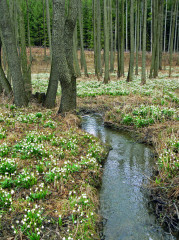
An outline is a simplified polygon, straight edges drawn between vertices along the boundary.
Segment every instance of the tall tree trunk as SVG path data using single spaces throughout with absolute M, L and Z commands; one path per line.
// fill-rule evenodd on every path
M 108 1 L 110 0 L 104 0 L 104 46 L 105 62 L 105 70 L 104 79 L 104 83 L 108 83 L 109 79 L 110 79 L 109 74 L 109 6 Z
M 128 5 L 127 0 L 126 1 L 126 53 L 128 50 Z
M 100 76 L 102 75 L 101 57 L 101 8 L 100 1 L 97 1 L 97 71 Z
M 77 77 L 81 76 L 80 68 L 78 58 L 77 45 L 78 47 L 77 39 L 78 41 L 77 36 L 77 26 L 76 24 L 73 36 L 73 52 L 74 66 L 75 72 Z
M 51 31 L 50 18 L 49 4 L 49 0 L 46 0 L 46 11 L 47 25 L 48 34 L 49 44 L 50 52 L 51 62 L 52 60 L 52 42 L 51 37 L 52 39 L 51 35 Z
M 25 89 L 26 95 L 27 95 L 29 99 L 32 93 L 31 75 L 30 66 L 28 66 L 27 59 L 26 48 L 25 35 L 25 31 L 24 16 L 22 10 L 23 6 L 23 2 L 24 1 L 20 0 L 19 5 L 20 15 L 19 13 L 20 30 L 20 34 L 21 52 L 21 62 L 23 77 Z
M 131 3 L 130 6 L 130 56 L 129 69 L 127 78 L 127 82 L 129 82 L 133 80 L 133 76 L 134 64 L 134 0 L 131 0 L 130 3 Z
M 83 36 L 83 25 L 82 23 L 83 19 L 81 7 L 81 1 L 79 1 L 78 10 L 79 27 L 80 31 L 80 39 L 81 55 L 81 68 L 85 70 L 84 71 L 85 76 L 89 77 L 88 76 L 88 74 L 86 60 L 84 49 Z
M 139 44 L 139 34 L 140 30 L 139 29 L 140 15 L 140 0 L 137 0 L 137 29 L 136 44 L 136 62 L 135 75 L 138 75 L 138 58 Z
M 0 17 L 1 15 L 0 22 L 0 27 L 2 34 L 2 36 L 6 50 L 8 63 L 9 67 L 11 71 L 13 87 L 14 99 L 15 105 L 19 107 L 26 106 L 27 106 L 28 102 L 25 92 L 23 80 L 21 69 L 21 66 L 17 51 L 15 38 L 10 19 L 10 15 L 8 10 L 8 6 L 6 0 L 1 0 L 0 3 Z
M 171 13 L 173 17 L 172 16 L 171 31 L 170 46 L 169 51 L 170 49 L 169 54 L 170 54 L 169 57 L 169 66 L 170 64 L 169 71 L 169 77 L 171 77 L 172 69 L 172 59 L 173 55 L 172 57 L 173 51 L 173 46 L 174 34 L 175 24 L 176 18 L 177 4 L 177 0 L 174 0 L 174 4 L 173 13 Z
M 142 50 L 142 22 L 143 10 L 142 6 L 143 8 L 142 3 L 142 1 L 141 4 L 140 9 L 141 7 L 140 16 L 140 34 L 139 47 L 140 53 Z
M 154 69 L 154 73 L 153 75 L 155 79 L 158 75 L 159 65 L 159 48 L 160 32 L 160 25 L 159 20 L 160 22 L 159 15 L 159 7 L 161 3 L 162 0 L 155 0 L 155 25 L 156 23 L 155 29 L 155 33 L 156 37 L 155 42 L 156 40 L 155 47 L 156 45 L 155 50 L 155 54 Z
M 102 73 L 101 64 L 101 10 L 100 1 L 94 0 L 93 1 L 93 16 L 94 34 L 94 59 L 95 69 L 95 73 L 98 79 L 99 79 Z
M 152 45 L 153 35 L 152 37 L 153 33 L 153 22 L 152 18 L 153 20 L 152 16 L 151 17 L 151 38 L 150 42 L 151 46 L 150 44 L 151 48 L 151 53 L 152 51 Z M 154 0 L 151 0 L 151 15 L 152 15 L 153 15 L 152 12 L 153 11 L 152 8 L 152 1 Z
M 46 59 L 46 32 L 45 28 L 46 24 L 45 17 L 46 19 L 45 12 L 45 0 L 41 0 L 43 1 L 43 27 L 44 41 L 44 45 L 43 43 L 44 49 L 44 59 Z
M 171 9 L 170 22 L 170 29 L 169 34 L 168 47 L 168 53 L 170 50 L 171 39 L 172 25 L 172 17 L 173 7 L 173 3 Z
M 164 1 L 162 0 L 159 5 L 159 31 L 160 35 L 159 38 L 159 70 L 162 70 L 162 61 L 163 45 L 163 27 L 164 13 L 163 15 L 164 7 Z
M 109 16 L 110 26 L 110 72 L 113 72 L 114 70 L 114 48 L 113 33 L 113 24 L 112 17 L 113 13 L 112 4 L 112 0 L 108 0 L 110 1 L 109 4 L 109 12 L 110 10 L 109 14 L 110 18 Z
M 177 26 L 178 22 L 177 23 L 178 17 L 179 3 L 177 3 L 177 8 L 176 15 L 176 19 L 175 32 L 174 45 L 174 54 L 176 52 L 177 42 L 176 43 L 177 39 L 177 30 L 178 30 Z
M 124 76 L 124 0 L 122 0 L 121 3 L 121 32 L 120 37 L 121 35 L 120 41 L 121 39 L 120 44 L 120 64 L 119 73 L 119 77 Z
M 166 37 L 167 31 L 166 33 L 167 27 L 166 28 L 167 24 L 167 0 L 166 0 L 166 4 L 165 15 L 165 24 L 164 37 L 164 41 L 163 44 L 164 42 L 163 47 L 164 53 L 166 50 Z
M 75 28 L 78 10 L 78 0 L 72 0 L 69 2 L 68 15 L 66 19 L 65 14 L 65 0 L 53 0 L 53 18 L 52 41 L 52 64 L 49 84 L 46 98 L 45 102 L 45 106 L 49 107 L 53 107 L 55 105 L 55 101 L 58 84 L 58 81 L 60 81 L 62 90 L 61 101 L 60 105 L 59 112 L 67 112 L 76 109 L 76 79 L 74 70 L 73 65 L 73 33 Z
M 146 83 L 146 29 L 147 13 L 147 0 L 143 0 L 144 4 L 143 3 L 144 8 L 143 19 L 143 34 L 142 49 L 142 72 L 141 83 L 142 85 Z
M 9 96 L 12 95 L 12 89 L 10 84 L 8 80 L 5 75 L 2 65 L 1 54 L 2 47 L 1 36 L 0 39 L 0 83 L 1 89 L 5 91 L 5 94 Z

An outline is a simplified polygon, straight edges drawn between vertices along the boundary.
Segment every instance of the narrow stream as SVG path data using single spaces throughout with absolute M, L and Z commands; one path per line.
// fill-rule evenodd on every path
M 153 156 L 151 149 L 145 145 L 137 143 L 128 135 L 104 127 L 102 118 L 99 114 L 83 115 L 82 127 L 84 130 L 100 138 L 104 142 L 111 144 L 113 149 L 110 152 L 104 167 L 104 171 L 101 191 L 100 194 L 100 202 L 101 214 L 104 220 L 103 239 L 108 240 L 166 240 L 177 239 L 165 232 L 156 222 L 155 216 L 149 212 L 146 183 L 152 174 L 152 169 L 154 165 Z

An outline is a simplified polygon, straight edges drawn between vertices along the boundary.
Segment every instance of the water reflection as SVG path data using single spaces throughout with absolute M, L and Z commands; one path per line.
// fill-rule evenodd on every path
M 149 213 L 147 206 L 148 201 L 145 192 L 145 185 L 152 174 L 153 159 L 151 150 L 144 145 L 136 143 L 127 135 L 116 132 L 115 131 L 104 127 L 101 116 L 93 114 L 94 115 L 84 116 L 83 119 L 82 128 L 88 132 L 102 139 L 102 141 L 111 144 L 113 149 L 110 152 L 108 158 L 104 167 L 103 182 L 100 194 L 101 212 L 102 216 L 106 219 L 106 223 L 104 226 L 104 234 L 106 240 L 165 240 L 176 239 L 164 231 L 155 221 L 155 217 Z

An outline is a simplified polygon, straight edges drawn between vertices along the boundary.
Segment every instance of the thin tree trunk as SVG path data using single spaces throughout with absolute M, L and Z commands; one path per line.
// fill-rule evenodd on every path
M 129 82 L 133 80 L 133 76 L 134 62 L 134 0 L 131 0 L 130 3 L 131 3 L 130 6 L 130 58 L 129 69 L 127 78 L 127 82 Z
M 164 13 L 163 15 L 164 8 L 164 4 L 163 0 L 160 2 L 159 9 L 159 30 L 160 34 L 159 41 L 159 70 L 162 70 L 162 60 L 163 44 L 163 27 Z
M 77 77 L 81 76 L 80 68 L 78 59 L 77 44 L 78 46 L 77 41 L 77 26 L 76 24 L 73 36 L 73 50 L 74 66 L 75 72 Z
M 85 76 L 89 77 L 88 74 L 86 60 L 84 49 L 83 38 L 83 28 L 82 19 L 83 19 L 81 7 L 81 3 L 79 0 L 78 13 L 79 24 L 80 34 L 80 39 L 81 55 L 81 68 L 85 70 L 84 71 Z
M 46 0 L 46 12 L 47 24 L 48 36 L 49 42 L 50 54 L 51 62 L 52 60 L 52 46 L 51 33 L 50 18 L 49 4 L 49 0 Z
M 22 0 L 20 0 L 19 7 L 20 12 L 19 16 L 20 28 L 20 34 L 21 52 L 21 61 L 23 77 L 25 89 L 26 95 L 27 95 L 29 99 L 32 93 L 31 75 L 30 67 L 28 67 L 27 58 L 26 50 L 25 33 L 25 29 L 24 18 L 22 10 L 23 6 L 22 4 L 23 4 Z
M 120 30 L 119 17 L 119 0 L 116 1 L 117 11 L 117 77 L 120 78 L 120 32 L 119 28 Z
M 46 18 L 45 13 L 45 0 L 41 0 L 43 1 L 43 26 L 44 40 L 44 45 L 43 43 L 44 49 L 44 59 L 46 59 L 46 54 L 47 56 L 46 51 L 46 32 L 45 27 L 46 25 L 45 16 Z
M 151 16 L 151 41 L 150 40 L 151 44 L 151 53 L 152 51 L 152 45 L 153 35 L 152 37 L 153 29 L 153 21 Z M 151 0 L 151 14 L 152 16 L 152 10 L 153 12 L 152 7 L 152 1 L 154 0 Z
M 127 0 L 126 1 L 126 53 L 128 50 L 128 5 Z
M 1 0 L 0 3 L 0 17 L 1 15 L 0 22 L 0 27 L 2 32 L 2 36 L 6 50 L 8 63 L 10 70 L 11 70 L 13 87 L 14 99 L 15 104 L 19 107 L 26 106 L 27 106 L 28 102 L 28 100 L 25 94 L 23 79 L 21 71 L 21 66 L 17 51 L 14 33 L 12 27 L 8 10 L 8 6 L 6 0 Z
M 174 54 L 176 52 L 176 48 L 177 44 L 176 45 L 177 37 L 177 30 L 178 30 L 177 26 L 178 22 L 177 23 L 178 17 L 178 12 L 179 2 L 177 5 L 176 19 L 175 32 L 174 45 Z
M 119 77 L 124 76 L 124 0 L 122 0 L 121 3 L 121 32 L 120 36 L 121 34 L 120 49 L 120 68 Z
M 143 39 L 142 44 L 143 42 L 142 47 L 142 72 L 141 83 L 142 85 L 146 83 L 146 29 L 147 13 L 147 0 L 144 0 L 144 4 L 143 7 L 144 5 L 143 21 Z
M 114 70 L 114 49 L 113 34 L 113 29 L 112 14 L 113 14 L 112 7 L 112 0 L 109 0 L 110 2 L 109 6 L 110 10 L 109 8 L 110 13 L 109 11 L 110 19 L 109 17 L 110 25 L 110 44 L 111 42 L 110 47 L 110 72 L 113 72 Z
M 165 18 L 165 25 L 164 36 L 164 40 L 163 49 L 165 53 L 166 50 L 166 31 L 167 27 L 166 29 L 167 23 L 167 0 L 166 1 L 166 5 Z
M 97 71 L 100 76 L 102 75 L 101 57 L 101 8 L 100 1 L 97 1 Z
M 138 75 L 138 57 L 139 43 L 139 32 L 140 32 L 139 28 L 140 14 L 140 2 L 141 1 L 137 0 L 137 37 L 136 42 L 137 40 L 136 45 L 136 62 L 135 75 Z
M 168 48 L 168 53 L 170 50 L 171 39 L 172 25 L 172 17 L 173 7 L 173 3 L 172 5 L 170 19 L 170 30 L 169 35 Z
M 108 83 L 109 79 L 110 79 L 109 74 L 109 18 L 108 20 L 109 16 L 109 7 L 108 0 L 104 0 L 104 46 L 105 62 L 105 67 L 104 82 L 105 84 Z
M 172 69 L 172 63 L 173 55 L 172 57 L 173 51 L 173 46 L 174 34 L 175 24 L 176 18 L 177 4 L 177 0 L 174 0 L 174 3 L 173 14 L 171 13 L 173 15 L 172 20 L 171 27 L 172 25 L 171 30 L 171 34 L 169 54 L 170 54 L 169 57 L 169 67 L 170 65 L 169 70 L 169 77 L 171 77 Z
M 143 11 L 142 7 L 142 3 L 141 1 L 141 5 L 140 8 L 141 6 L 140 17 L 140 35 L 139 46 L 139 50 L 141 53 L 142 49 L 142 21 Z

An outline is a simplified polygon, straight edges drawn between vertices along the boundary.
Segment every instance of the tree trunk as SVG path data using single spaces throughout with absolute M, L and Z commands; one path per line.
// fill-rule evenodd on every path
M 43 45 L 44 47 L 44 59 L 46 59 L 46 33 L 45 28 L 46 24 L 45 17 L 45 0 L 43 0 L 43 27 L 44 41 Z
M 162 0 L 159 5 L 159 34 L 160 32 L 159 41 L 159 70 L 162 70 L 162 60 L 163 44 L 163 23 L 164 17 L 163 13 L 164 9 L 164 4 L 163 0 Z
M 140 2 L 141 1 L 137 0 L 137 30 L 136 45 L 136 62 L 135 75 L 138 75 L 138 58 L 139 44 L 139 34 L 140 30 L 139 29 L 140 15 Z
M 174 0 L 174 5 L 173 12 L 171 14 L 173 15 L 172 19 L 171 28 L 171 35 L 170 42 L 170 46 L 169 51 L 170 49 L 169 54 L 170 54 L 169 57 L 169 67 L 170 65 L 169 70 L 169 77 L 171 77 L 172 69 L 172 61 L 173 55 L 172 57 L 173 51 L 173 46 L 174 34 L 175 24 L 176 18 L 177 4 L 177 0 Z
M 77 77 L 81 76 L 80 68 L 78 58 L 77 45 L 78 47 L 77 40 L 77 26 L 76 24 L 73 36 L 73 53 L 74 65 L 75 73 Z
M 120 36 L 121 34 L 120 49 L 120 68 L 119 77 L 124 76 L 124 0 L 122 0 L 121 3 L 121 32 Z
M 20 34 L 21 52 L 21 62 L 23 77 L 25 89 L 26 95 L 27 95 L 29 99 L 32 93 L 32 89 L 31 76 L 30 66 L 28 66 L 27 59 L 26 49 L 25 34 L 24 16 L 22 11 L 23 5 L 21 4 L 23 4 L 22 0 L 20 0 L 19 7 L 20 12 L 19 15 L 20 30 Z
M 108 0 L 104 0 L 104 46 L 105 62 L 105 67 L 104 82 L 105 84 L 108 83 L 109 79 L 110 79 L 109 74 L 109 17 L 108 19 L 109 15 L 109 7 Z
M 128 5 L 127 0 L 126 1 L 126 53 L 128 50 Z
M 142 72 L 141 83 L 142 85 L 146 83 L 146 29 L 147 13 L 147 0 L 142 1 L 144 2 L 143 7 L 144 5 L 143 21 L 143 39 L 142 44 L 143 42 L 142 47 Z
M 165 24 L 164 37 L 164 42 L 163 47 L 164 53 L 166 50 L 166 34 L 167 32 L 166 31 L 167 27 L 166 29 L 167 23 L 167 0 L 166 0 L 166 4 L 165 17 Z
M 177 48 L 176 49 L 177 45 L 177 41 L 176 43 L 177 39 L 177 30 L 178 30 L 177 26 L 178 22 L 177 23 L 178 18 L 178 14 L 179 2 L 177 5 L 176 18 L 175 32 L 174 45 L 174 54 L 176 52 Z
M 52 39 L 51 35 L 51 31 L 50 18 L 49 4 L 49 0 L 46 0 L 46 11 L 47 25 L 48 34 L 49 44 L 50 52 L 51 62 L 52 60 L 52 42 L 51 37 Z
M 173 7 L 173 3 L 171 9 L 170 22 L 170 29 L 169 34 L 168 47 L 168 53 L 170 51 L 170 47 L 171 41 L 170 42 L 171 38 L 172 26 L 172 19 Z
M 129 69 L 127 78 L 127 82 L 129 82 L 133 80 L 133 76 L 134 62 L 134 0 L 131 0 L 130 9 L 130 56 Z
M 55 103 L 56 94 L 58 85 L 58 81 L 60 81 L 62 90 L 60 107 L 58 112 L 67 112 L 76 109 L 76 79 L 74 70 L 73 65 L 73 35 L 76 23 L 77 16 L 78 10 L 78 0 L 71 0 L 69 4 L 69 8 L 67 19 L 65 16 L 65 0 L 53 0 L 53 18 L 52 41 L 52 65 L 49 84 L 46 98 L 45 102 L 45 106 L 50 107 L 54 107 Z
M 85 76 L 89 77 L 88 74 L 86 60 L 84 49 L 83 38 L 83 26 L 82 21 L 83 19 L 81 7 L 81 1 L 79 1 L 78 10 L 79 27 L 80 29 L 80 39 L 81 55 L 81 69 L 84 69 L 84 72 Z
M 153 33 L 152 35 L 153 31 L 153 24 L 152 15 L 151 17 L 151 42 L 150 40 L 151 46 L 151 53 L 152 51 L 152 45 L 153 35 L 152 37 Z M 151 16 L 152 14 L 152 1 L 154 0 L 151 0 Z
M 17 107 L 27 106 L 28 102 L 28 100 L 25 94 L 25 92 L 22 74 L 21 70 L 21 66 L 17 51 L 14 33 L 11 23 L 10 19 L 10 15 L 8 10 L 8 6 L 6 0 L 1 0 L 0 3 L 0 17 L 1 15 L 0 22 L 0 28 L 2 32 L 2 36 L 6 50 L 7 55 L 7 59 L 10 70 L 11 71 L 13 87 L 14 99 L 14 101 Z
M 9 96 L 12 95 L 12 89 L 10 84 L 8 80 L 5 75 L 2 65 L 1 54 L 2 46 L 1 37 L 0 40 L 0 86 L 3 91 L 4 89 L 5 94 Z
M 114 70 L 114 49 L 113 34 L 113 24 L 112 17 L 113 13 L 112 6 L 112 0 L 108 0 L 110 1 L 109 8 L 109 12 L 110 10 L 109 14 L 110 18 L 109 16 L 110 26 L 110 72 L 113 72 Z

